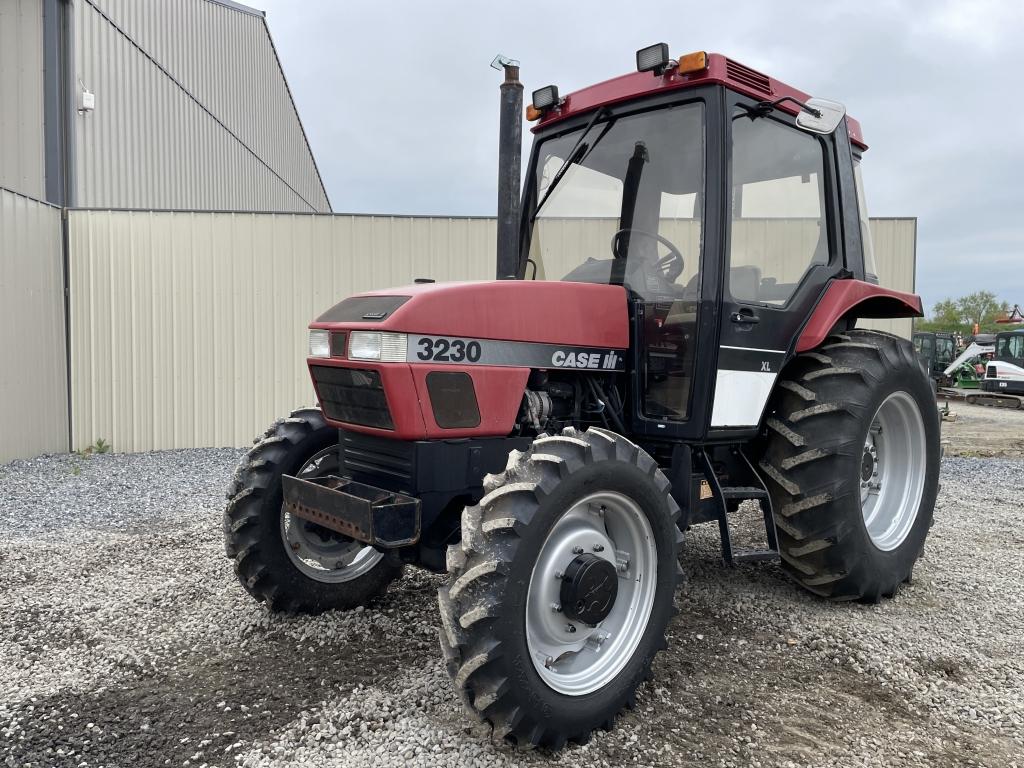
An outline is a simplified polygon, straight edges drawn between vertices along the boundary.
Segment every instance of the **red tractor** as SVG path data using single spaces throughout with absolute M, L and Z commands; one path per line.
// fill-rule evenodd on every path
M 840 104 L 816 99 L 722 55 L 698 53 L 672 60 L 661 43 L 638 52 L 638 71 L 561 97 L 553 85 L 536 92 L 527 114 L 537 120 L 510 272 L 496 281 L 418 284 L 347 297 L 310 324 L 308 365 L 320 404 L 272 425 L 243 459 L 232 484 L 225 516 L 226 550 L 245 589 L 272 610 L 311 613 L 360 606 L 384 591 L 407 563 L 449 575 L 439 592 L 440 644 L 465 706 L 515 745 L 557 748 L 611 725 L 649 673 L 673 610 L 683 532 L 699 522 L 718 522 L 725 562 L 774 558 L 801 587 L 830 600 L 879 601 L 909 580 L 932 521 L 939 471 L 939 424 L 931 387 L 908 340 L 855 327 L 860 318 L 921 317 L 921 298 L 877 285 L 860 169 L 865 139 Z M 768 546 L 756 552 L 732 549 L 728 516 L 749 499 L 763 511 Z

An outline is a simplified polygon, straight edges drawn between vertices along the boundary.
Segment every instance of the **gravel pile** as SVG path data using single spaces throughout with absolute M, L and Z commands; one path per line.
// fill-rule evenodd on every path
M 640 690 L 638 708 L 587 745 L 556 754 L 520 753 L 489 742 L 486 729 L 464 715 L 451 689 L 437 646 L 436 576 L 411 571 L 367 609 L 315 618 L 270 616 L 236 585 L 221 545 L 222 494 L 240 451 L 204 449 L 131 456 L 51 457 L 0 466 L 0 766 L 206 766 L 578 765 L 823 766 L 829 765 L 1024 766 L 1024 461 L 945 459 L 936 522 L 913 584 L 882 606 L 826 604 L 797 590 L 772 563 L 727 570 L 719 563 L 716 531 L 705 527 L 690 534 L 684 565 L 690 577 L 670 632 L 671 648 L 655 661 L 655 680 Z M 735 538 L 757 540 L 754 516 L 738 524 Z

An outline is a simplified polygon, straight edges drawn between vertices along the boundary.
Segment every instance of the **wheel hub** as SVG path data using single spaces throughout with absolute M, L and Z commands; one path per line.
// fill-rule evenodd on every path
M 604 491 L 585 496 L 559 517 L 538 553 L 527 594 L 526 617 L 527 642 L 536 671 L 548 686 L 563 695 L 578 696 L 593 692 L 613 678 L 630 659 L 643 635 L 654 602 L 657 585 L 657 549 L 650 524 L 636 501 L 616 492 Z
M 871 451 L 867 447 L 863 453 L 861 469 L 861 478 L 862 482 L 866 483 L 870 481 L 875 472 L 875 459 Z
M 615 567 L 606 559 L 587 553 L 575 557 L 565 570 L 560 590 L 560 598 L 565 616 L 569 619 L 595 626 L 606 618 L 613 608 L 618 591 L 618 576 Z
M 860 473 L 861 509 L 866 529 L 873 544 L 882 551 L 891 551 L 900 546 L 913 528 L 924 490 L 927 449 L 923 418 L 915 401 L 906 391 L 896 391 L 882 402 L 873 418 L 866 437 Z

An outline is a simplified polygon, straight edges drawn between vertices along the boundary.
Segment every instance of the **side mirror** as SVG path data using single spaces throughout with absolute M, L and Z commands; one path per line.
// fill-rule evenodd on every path
M 799 128 L 811 132 L 821 134 L 829 134 L 833 132 L 845 116 L 846 112 L 845 106 L 840 103 L 823 99 L 811 98 L 806 103 L 806 107 L 799 112 L 796 119 L 796 123 Z M 819 114 L 814 114 L 811 110 L 815 111 Z

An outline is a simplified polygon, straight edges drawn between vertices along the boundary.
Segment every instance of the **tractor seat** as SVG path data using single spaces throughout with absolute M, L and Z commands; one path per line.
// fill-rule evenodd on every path
M 733 299 L 737 301 L 754 302 L 760 301 L 761 271 L 759 267 L 750 265 L 731 267 L 729 279 L 729 291 Z

